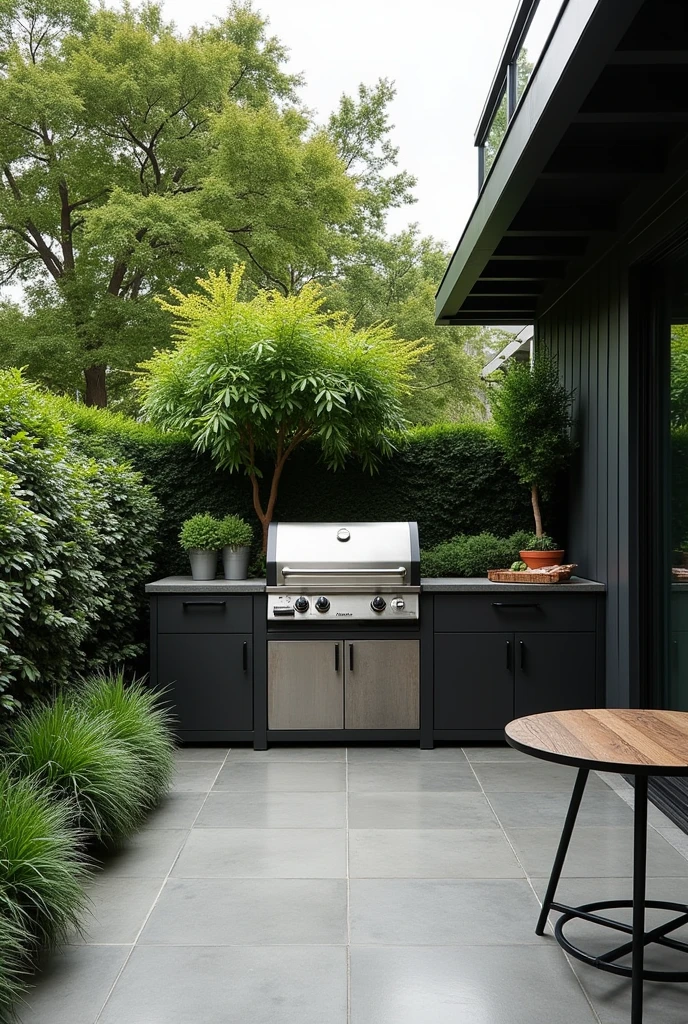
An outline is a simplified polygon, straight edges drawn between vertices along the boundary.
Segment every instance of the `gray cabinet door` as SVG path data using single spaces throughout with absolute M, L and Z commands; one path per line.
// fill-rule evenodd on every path
M 557 710 L 594 707 L 596 700 L 596 638 L 594 633 L 563 633 L 522 633 L 515 636 L 516 650 L 515 717 Z
M 514 634 L 496 633 L 436 633 L 434 643 L 434 728 L 440 730 L 493 730 L 503 728 L 514 716 Z
M 345 725 L 346 729 L 419 729 L 419 640 L 376 640 L 346 641 L 346 646 Z
M 166 689 L 165 698 L 172 706 L 176 719 L 176 730 L 183 736 L 184 732 L 249 731 L 253 728 L 252 640 L 251 634 L 162 634 L 158 634 L 158 685 Z
M 343 688 L 344 672 L 341 641 L 268 641 L 268 728 L 272 730 L 340 729 L 344 726 L 344 709 Z

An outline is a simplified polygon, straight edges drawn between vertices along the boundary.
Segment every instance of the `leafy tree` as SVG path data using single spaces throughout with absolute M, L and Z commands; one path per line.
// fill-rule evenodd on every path
M 404 413 L 411 422 L 422 424 L 484 417 L 486 413 L 484 387 L 479 372 L 487 357 L 487 353 L 502 346 L 512 336 L 498 330 L 479 327 L 436 327 L 434 320 L 434 296 L 450 256 L 433 237 L 421 237 L 417 225 L 412 225 L 407 230 L 389 238 L 371 234 L 361 244 L 358 256 L 347 269 L 346 274 L 327 289 L 328 300 L 332 308 L 346 309 L 360 327 L 388 321 L 398 336 L 407 340 L 426 339 L 433 344 L 424 354 L 416 367 L 414 387 L 404 401 Z
M 16 282 L 25 287 L 30 315 L 15 308 L 4 313 L 12 322 L 12 355 L 26 347 L 45 380 L 55 337 L 61 336 L 61 381 L 84 373 L 86 403 L 104 405 L 107 400 L 107 368 L 129 369 L 150 352 L 169 326 L 165 313 L 150 301 L 172 284 L 189 285 L 202 269 L 229 266 L 241 255 L 256 280 L 289 290 L 292 267 L 307 266 L 319 273 L 349 245 L 342 227 L 358 218 L 358 185 L 340 160 L 335 142 L 293 104 L 299 79 L 283 71 L 286 52 L 249 4 L 233 3 L 225 20 L 182 36 L 164 21 L 157 5 L 93 10 L 85 0 L 0 0 L 0 283 Z
M 494 117 L 487 137 L 485 141 L 485 168 L 486 172 L 490 169 L 507 130 L 508 122 L 507 96 L 506 90 Z M 517 61 L 517 93 L 519 98 L 524 92 L 533 71 L 534 65 L 528 61 L 526 49 L 521 49 Z
M 503 446 L 506 459 L 520 480 L 531 488 L 531 497 L 537 537 L 543 537 L 540 498 L 549 495 L 559 475 L 569 464 L 575 445 L 571 435 L 573 394 L 560 381 L 556 362 L 544 354 L 540 354 L 532 367 L 527 363 L 515 363 L 506 370 L 492 393 L 491 408 L 499 438 Z
M 401 401 L 410 388 L 411 369 L 424 350 L 420 342 L 398 340 L 389 327 L 377 326 L 357 330 L 349 316 L 324 312 L 322 295 L 317 285 L 308 284 L 297 294 L 261 291 L 250 301 L 239 300 L 243 267 L 237 267 L 229 279 L 222 271 L 198 282 L 203 292 L 186 295 L 173 289 L 174 303 L 163 303 L 174 317 L 178 340 L 172 350 L 159 352 L 143 366 L 146 372 L 139 381 L 145 413 L 160 428 L 189 435 L 198 451 L 208 451 L 218 467 L 245 471 L 251 482 L 254 509 L 262 525 L 264 549 L 275 507 L 281 475 L 291 454 L 308 440 L 317 444 L 328 467 L 341 468 L 349 456 L 357 456 L 372 473 L 382 458 L 393 452 L 393 436 L 405 430 Z M 261 490 L 264 466 L 269 465 L 267 496 Z

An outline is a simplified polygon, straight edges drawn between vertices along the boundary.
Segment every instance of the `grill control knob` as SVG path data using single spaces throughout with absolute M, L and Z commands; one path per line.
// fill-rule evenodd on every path
M 402 611 L 405 607 L 405 602 L 403 598 L 396 598 L 391 601 L 391 607 L 396 611 Z
M 321 613 L 324 613 L 328 611 L 330 607 L 330 602 L 328 598 L 322 596 L 318 597 L 315 603 L 316 610 Z
M 379 612 L 383 612 L 386 606 L 386 602 L 383 597 L 378 595 L 373 598 L 371 602 L 371 607 L 374 611 Z
M 309 602 L 307 598 L 302 595 L 295 600 L 294 604 L 295 610 L 301 613 L 305 613 L 309 607 Z

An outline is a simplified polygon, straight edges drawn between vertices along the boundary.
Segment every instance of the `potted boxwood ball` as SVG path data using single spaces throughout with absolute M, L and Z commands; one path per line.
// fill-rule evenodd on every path
M 216 575 L 219 550 L 223 545 L 221 522 L 208 513 L 195 515 L 183 523 L 179 538 L 181 546 L 188 552 L 191 566 L 192 578 L 197 581 L 201 581 L 214 579 Z
M 252 533 L 251 528 L 240 516 L 229 515 L 221 521 L 222 551 L 225 579 L 236 580 L 247 579 Z

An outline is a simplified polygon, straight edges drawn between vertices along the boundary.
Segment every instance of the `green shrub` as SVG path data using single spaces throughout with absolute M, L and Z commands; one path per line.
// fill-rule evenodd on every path
M 98 463 L 75 450 L 68 427 L 58 416 L 59 406 L 23 379 L 19 371 L 0 371 L 0 709 L 12 707 L 20 700 L 68 682 L 89 663 L 102 664 L 131 657 L 142 647 L 135 642 L 144 603 L 143 583 L 152 572 L 151 554 L 157 529 L 158 505 L 139 475 L 117 460 L 102 458 Z
M 489 569 L 507 568 L 518 558 L 519 552 L 533 536 L 521 530 L 508 538 L 501 538 L 489 533 L 483 533 L 476 535 L 460 535 L 427 551 L 421 552 L 421 572 L 424 577 L 481 577 L 486 575 Z
M 183 523 L 179 536 L 179 542 L 184 550 L 197 549 L 213 551 L 223 547 L 223 535 L 220 521 L 209 513 L 194 515 Z
M 83 887 L 86 871 L 80 846 L 80 837 L 71 824 L 71 810 L 65 802 L 57 800 L 41 779 L 17 777 L 3 766 L 0 770 L 0 931 L 4 930 L 5 923 L 18 931 L 14 936 L 28 955 L 40 946 L 53 946 L 78 926 L 79 916 L 87 902 Z M 12 958 L 12 943 L 6 954 Z
M 147 808 L 155 805 L 168 789 L 174 772 L 174 745 L 171 732 L 172 715 L 160 702 L 159 695 L 138 679 L 125 686 L 123 673 L 93 674 L 76 693 L 76 699 L 89 717 L 107 716 L 112 733 L 117 740 L 127 745 L 136 758 L 144 789 L 144 801 Z
M 37 705 L 19 715 L 13 725 L 9 755 L 16 773 L 36 778 L 68 803 L 75 825 L 103 844 L 118 842 L 134 832 L 142 818 L 148 795 L 140 761 L 128 745 L 116 737 L 110 719 L 105 715 L 93 717 L 73 700 L 58 696 L 54 703 Z
M 239 547 L 249 546 L 253 539 L 253 531 L 243 518 L 235 515 L 228 515 L 221 522 L 222 546 Z

